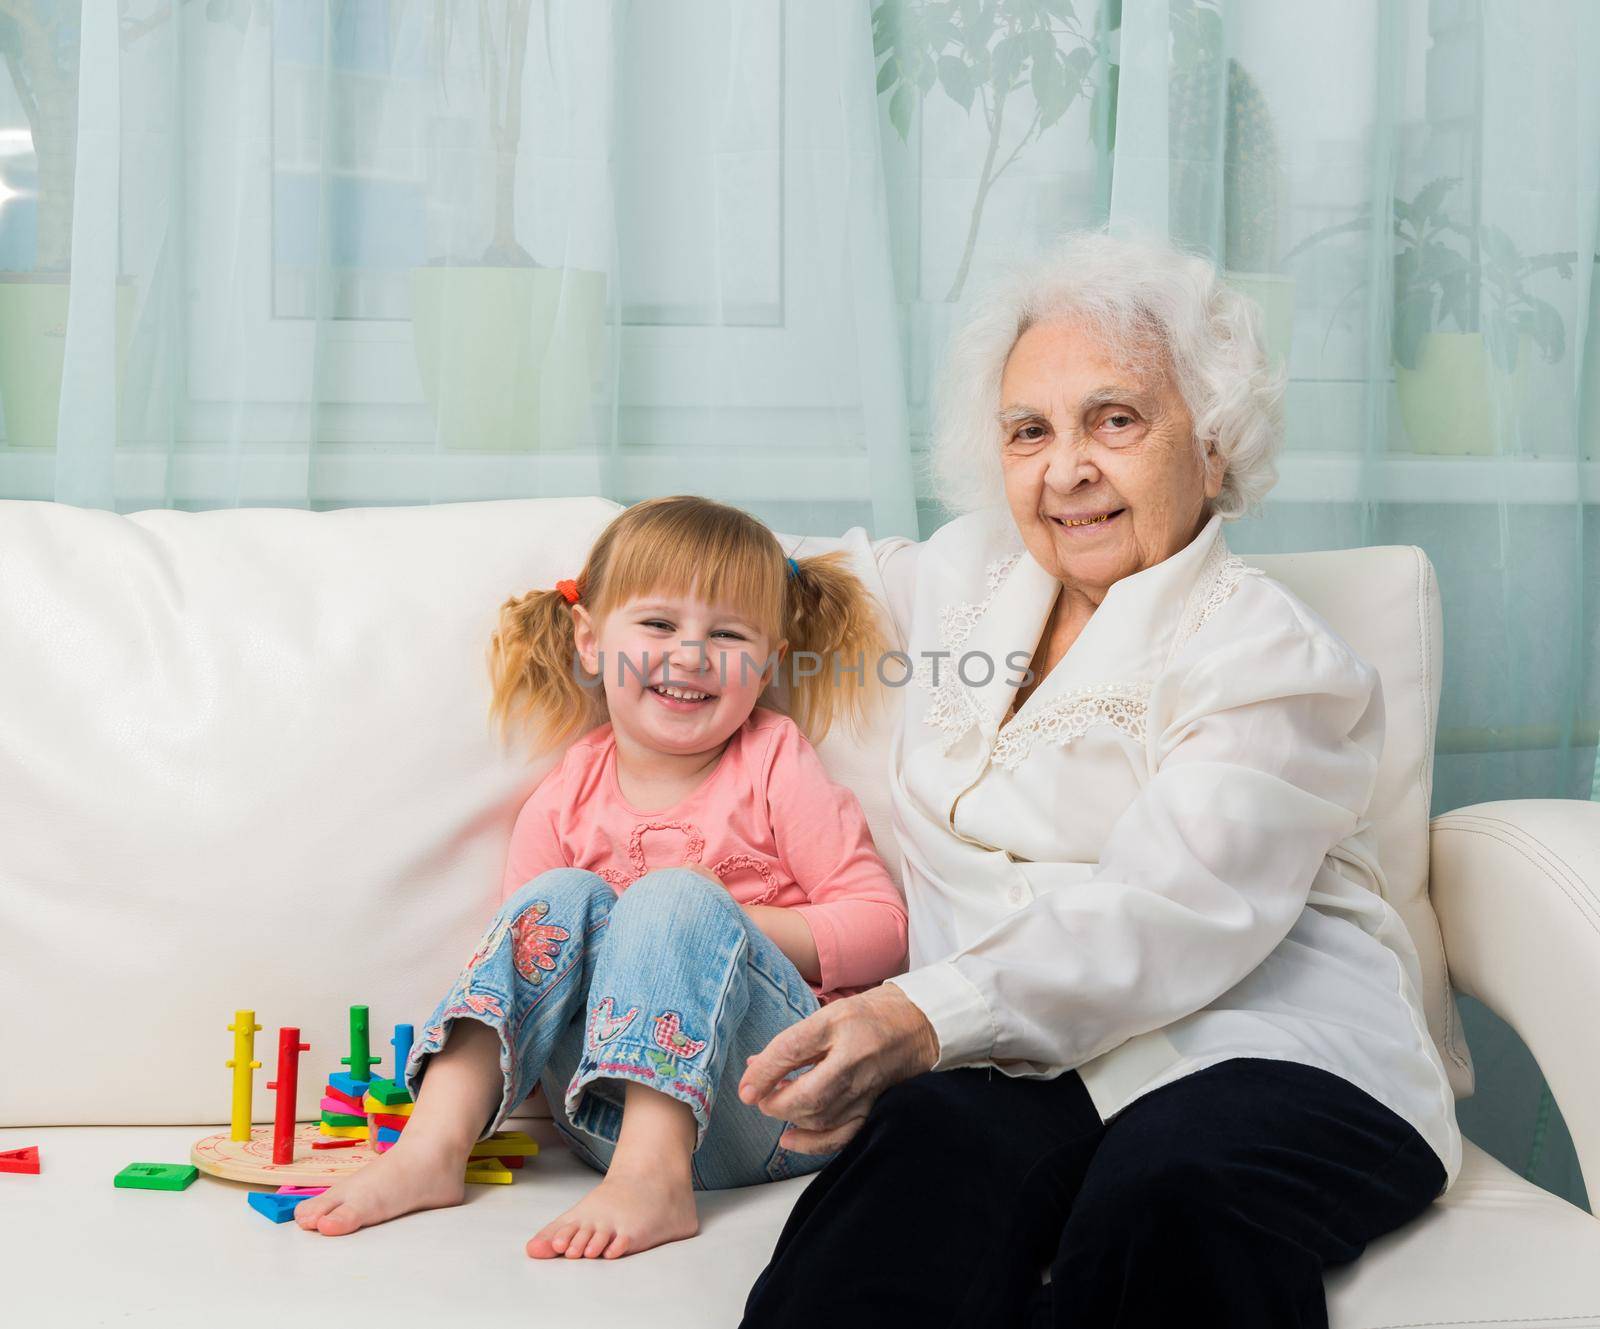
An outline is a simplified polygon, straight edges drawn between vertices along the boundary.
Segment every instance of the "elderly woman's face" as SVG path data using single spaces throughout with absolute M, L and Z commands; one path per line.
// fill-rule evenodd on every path
M 1221 488 L 1223 467 L 1212 448 L 1203 467 L 1193 444 L 1192 420 L 1166 364 L 1140 371 L 1115 362 L 1091 335 L 1071 324 L 1034 324 L 1016 341 L 1000 382 L 1000 445 L 1007 501 L 1026 549 L 1044 569 L 1098 602 L 1112 583 L 1164 560 L 1194 539 Z

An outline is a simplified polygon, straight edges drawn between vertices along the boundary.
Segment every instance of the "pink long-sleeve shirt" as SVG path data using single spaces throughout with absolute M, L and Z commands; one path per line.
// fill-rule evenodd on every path
M 503 901 L 529 880 L 551 867 L 572 866 L 596 872 L 619 894 L 650 869 L 694 862 L 720 877 L 737 903 L 791 907 L 805 919 L 817 946 L 821 978 L 810 985 L 821 1003 L 862 990 L 903 971 L 907 948 L 907 916 L 904 900 L 875 850 L 859 800 L 828 777 L 817 753 L 790 718 L 759 706 L 731 737 L 713 772 L 681 802 L 665 810 L 634 809 L 623 796 L 616 775 L 617 748 L 611 725 L 602 725 L 576 741 L 523 805 L 513 829 L 501 891 Z

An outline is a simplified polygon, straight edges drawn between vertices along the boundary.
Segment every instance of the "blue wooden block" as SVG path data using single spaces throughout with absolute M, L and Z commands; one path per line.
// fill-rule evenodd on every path
M 246 1199 L 250 1206 L 276 1223 L 283 1223 L 292 1218 L 299 1203 L 310 1197 L 301 1195 L 285 1195 L 268 1192 L 249 1192 Z
M 381 1142 L 392 1142 L 399 1139 L 401 1133 L 399 1130 L 387 1127 L 378 1126 L 378 1140 Z
M 371 1080 L 356 1077 L 347 1072 L 336 1072 L 328 1075 L 328 1083 L 345 1093 L 359 1099 L 365 1095 L 370 1085 Z

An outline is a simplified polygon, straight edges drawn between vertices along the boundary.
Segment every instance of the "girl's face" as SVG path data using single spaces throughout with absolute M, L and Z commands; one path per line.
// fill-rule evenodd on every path
M 612 724 L 620 734 L 658 752 L 685 754 L 704 752 L 725 742 L 749 716 L 787 647 L 786 641 L 774 644 L 764 632 L 732 611 L 694 599 L 650 595 L 617 606 L 596 622 L 582 604 L 573 607 L 575 645 L 585 671 L 601 676 Z

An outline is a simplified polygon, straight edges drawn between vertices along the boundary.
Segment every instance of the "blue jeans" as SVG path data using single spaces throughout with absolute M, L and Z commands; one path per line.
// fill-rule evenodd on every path
M 558 1131 L 582 1160 L 602 1173 L 609 1165 L 620 1132 L 625 1081 L 642 1083 L 689 1106 L 698 1128 L 691 1165 L 695 1190 L 736 1187 L 818 1171 L 832 1156 L 790 1152 L 776 1143 L 789 1123 L 766 1116 L 736 1096 L 747 1055 L 761 1051 L 774 1035 L 818 1009 L 815 995 L 789 959 L 759 930 L 726 890 L 687 868 L 650 871 L 619 896 L 600 876 L 586 870 L 558 867 L 527 882 L 500 907 L 467 966 L 430 1017 L 405 1069 L 405 1087 L 415 1096 L 430 1056 L 442 1048 L 456 1019 L 474 1019 L 496 1031 L 500 1041 L 501 1099 L 494 1116 L 478 1138 L 487 1138 L 541 1081 Z

